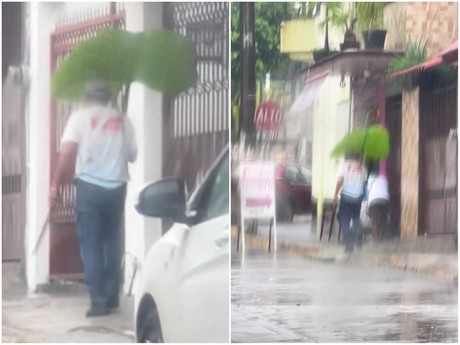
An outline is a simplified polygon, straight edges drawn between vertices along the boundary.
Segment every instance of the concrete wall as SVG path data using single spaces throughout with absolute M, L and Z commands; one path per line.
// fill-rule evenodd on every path
M 161 220 L 143 217 L 135 211 L 134 204 L 138 191 L 149 181 L 161 179 L 162 175 L 162 115 L 162 97 L 160 93 L 148 89 L 137 83 L 133 83 L 129 101 L 128 115 L 132 120 L 135 129 L 139 151 L 137 162 L 130 168 L 131 180 L 129 184 L 125 211 L 126 235 L 125 241 L 126 245 L 125 286 L 124 291 L 128 291 L 133 271 L 133 259 L 136 258 L 142 263 L 147 251 L 154 242 L 161 237 Z M 128 2 L 126 6 L 126 29 L 133 32 L 146 31 L 162 27 L 163 3 L 140 3 Z
M 415 239 L 418 234 L 418 214 L 419 192 L 419 98 L 419 88 L 403 91 L 402 104 L 402 127 L 401 131 L 402 135 L 401 160 L 401 221 L 400 226 L 402 239 Z
M 314 102 L 313 125 L 312 162 L 312 172 L 313 176 L 312 185 L 312 194 L 315 199 L 328 198 L 332 199 L 335 188 L 338 166 L 336 161 L 331 158 L 331 152 L 334 147 L 339 141 L 348 131 L 349 119 L 348 105 L 349 95 L 349 82 L 347 79 L 347 84 L 345 88 L 340 87 L 340 77 L 328 77 L 321 88 L 318 99 Z

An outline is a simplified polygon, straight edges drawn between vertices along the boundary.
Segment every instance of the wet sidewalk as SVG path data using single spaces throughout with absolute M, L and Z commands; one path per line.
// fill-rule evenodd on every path
M 67 343 L 128 343 L 134 341 L 133 322 L 133 297 L 123 296 L 120 308 L 112 314 L 107 316 L 94 318 L 86 318 L 85 314 L 88 307 L 88 303 L 85 286 L 80 283 L 64 283 L 47 285 L 40 293 L 28 294 L 24 283 L 18 278 L 19 274 L 14 267 L 3 264 L 2 277 L 2 342 Z
M 276 228 L 277 251 L 294 253 L 311 259 L 327 262 L 335 262 L 379 266 L 385 266 L 418 272 L 452 280 L 457 284 L 458 270 L 458 256 L 454 241 L 446 238 L 427 238 L 423 237 L 410 241 L 405 241 L 398 239 L 388 240 L 372 243 L 371 236 L 368 235 L 362 248 L 351 255 L 345 255 L 343 246 L 337 240 L 337 233 L 333 231 L 330 242 L 328 239 L 329 235 L 329 225 L 325 224 L 323 237 L 320 242 L 318 233 L 312 231 L 311 216 L 301 216 L 295 218 L 293 224 L 285 223 L 278 224 Z M 256 234 L 247 230 L 245 239 L 246 246 L 268 251 L 269 223 L 259 222 Z M 236 247 L 237 228 L 232 226 L 232 246 Z M 275 233 L 273 228 L 272 233 L 272 250 L 274 249 Z M 240 240 L 240 250 L 243 245 Z

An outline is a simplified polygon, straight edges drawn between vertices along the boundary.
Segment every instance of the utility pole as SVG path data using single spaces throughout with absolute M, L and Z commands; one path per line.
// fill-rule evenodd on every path
M 254 121 L 254 117 L 256 101 L 256 88 L 255 65 L 254 25 L 254 2 L 242 2 L 240 5 L 240 15 L 241 61 L 241 91 L 240 120 L 242 131 L 242 138 L 245 146 L 254 148 L 256 141 L 256 131 Z

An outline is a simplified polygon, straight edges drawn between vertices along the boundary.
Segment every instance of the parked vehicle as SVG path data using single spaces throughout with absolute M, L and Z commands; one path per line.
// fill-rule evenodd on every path
M 312 174 L 310 169 L 296 165 L 290 165 L 280 164 L 276 166 L 275 177 L 276 208 L 277 216 L 277 221 L 283 221 L 292 222 L 295 215 L 300 214 L 305 214 L 311 211 L 311 188 Z M 232 223 L 236 224 L 239 216 L 239 192 L 238 188 L 239 178 L 239 169 L 235 169 L 232 175 Z
M 172 219 L 175 223 L 169 231 L 150 248 L 143 264 L 139 289 L 135 303 L 135 327 L 137 342 L 169 342 L 182 343 L 229 342 L 229 178 L 229 154 L 227 148 L 207 175 L 198 189 L 186 203 L 185 181 L 176 179 L 165 179 L 150 184 L 141 191 L 136 208 L 138 212 L 145 216 Z
M 312 173 L 308 168 L 294 165 L 287 165 L 282 164 L 278 165 L 275 173 L 276 203 L 277 220 L 292 222 L 295 214 L 305 214 L 311 210 L 311 189 Z

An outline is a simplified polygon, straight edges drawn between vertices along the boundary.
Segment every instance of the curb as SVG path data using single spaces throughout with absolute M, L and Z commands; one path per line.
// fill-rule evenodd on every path
M 452 280 L 456 286 L 458 283 L 458 269 L 450 268 L 446 265 L 424 264 L 415 260 L 410 261 L 410 255 L 406 254 L 396 254 L 392 253 L 386 254 L 371 254 L 361 253 L 356 256 L 347 258 L 342 248 L 338 246 L 330 246 L 329 248 L 322 245 L 317 245 L 307 246 L 278 241 L 277 246 L 279 251 L 295 254 L 307 258 L 318 261 L 330 263 L 339 263 L 344 264 L 353 263 L 378 267 L 389 267 L 412 272 L 425 274 L 443 279 Z M 245 240 L 247 245 L 268 251 L 268 239 L 266 238 L 250 234 L 246 234 Z M 237 230 L 235 226 L 232 226 L 231 237 L 236 244 L 237 236 Z

